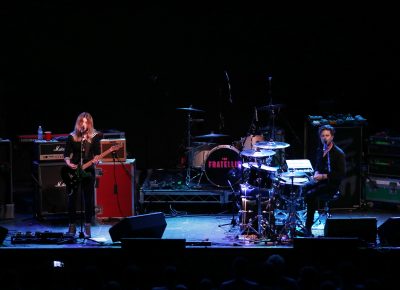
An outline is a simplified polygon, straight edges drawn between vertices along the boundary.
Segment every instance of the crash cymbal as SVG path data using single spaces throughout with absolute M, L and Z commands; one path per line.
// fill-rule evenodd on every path
M 254 146 L 258 147 L 256 148 L 272 150 L 277 149 L 281 149 L 286 148 L 290 146 L 290 144 L 283 142 L 267 141 L 263 141 L 261 142 L 257 142 Z
M 258 151 L 251 149 L 247 149 L 249 150 L 244 150 L 240 152 L 240 155 L 243 156 L 257 158 L 262 158 L 271 156 L 275 155 L 276 152 L 275 152 L 271 150 L 262 150 Z
M 257 162 L 247 162 L 242 164 L 242 167 L 247 168 L 247 169 L 254 168 L 258 169 L 272 172 L 276 172 L 279 168 L 280 167 L 274 167 L 268 166 L 264 164 L 259 165 Z
M 298 171 L 294 171 L 292 172 L 284 172 L 280 175 L 283 177 L 290 177 L 288 178 L 295 177 L 304 177 L 308 175 L 304 172 Z
M 283 104 L 269 104 L 269 105 L 258 107 L 257 106 L 257 110 L 264 111 L 268 111 L 275 110 L 285 107 L 285 105 Z
M 196 109 L 190 106 L 190 107 L 175 108 L 178 110 L 182 110 L 196 112 L 204 112 L 204 110 Z
M 219 134 L 211 132 L 210 134 L 196 136 L 193 138 L 204 138 L 202 139 L 211 138 L 209 139 L 213 138 L 226 137 L 230 135 L 220 134 Z

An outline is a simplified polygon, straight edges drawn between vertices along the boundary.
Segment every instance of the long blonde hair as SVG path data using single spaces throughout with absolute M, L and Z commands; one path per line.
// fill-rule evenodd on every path
M 95 136 L 97 132 L 94 128 L 94 125 L 93 118 L 90 113 L 86 112 L 81 112 L 78 116 L 76 120 L 74 129 L 72 133 L 73 136 L 75 141 L 79 141 L 82 137 L 83 135 L 80 129 L 84 118 L 88 119 L 87 120 L 87 129 L 88 141 L 91 142 L 93 137 Z

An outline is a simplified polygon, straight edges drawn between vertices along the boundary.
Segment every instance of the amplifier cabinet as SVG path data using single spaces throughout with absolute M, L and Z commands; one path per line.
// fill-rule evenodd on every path
M 40 140 L 40 141 L 36 140 L 34 146 L 34 160 L 41 161 L 54 161 L 58 162 L 64 160 L 64 153 L 66 145 L 66 141 L 44 141 Z
M 368 175 L 365 181 L 365 199 L 368 201 L 373 201 L 389 203 L 400 204 L 400 178 L 393 178 Z
M 102 139 L 100 140 L 101 152 L 103 152 L 107 150 L 112 146 L 121 144 L 123 146 L 122 147 L 114 152 L 115 156 L 114 157 L 112 152 L 103 157 L 102 160 L 104 162 L 113 162 L 115 157 L 115 162 L 125 162 L 127 158 L 126 155 L 127 155 L 126 150 L 126 139 L 122 138 L 120 139 Z
M 368 158 L 368 173 L 372 175 L 389 176 L 396 177 L 400 177 L 400 158 L 399 156 L 389 155 L 379 155 L 381 156 L 375 155 L 369 155 Z
M 35 161 L 33 163 L 33 175 L 35 178 L 37 184 L 37 188 L 35 196 L 35 212 L 37 217 L 42 217 L 55 214 L 68 214 L 68 209 L 67 204 L 68 198 L 65 184 L 62 180 L 60 172 L 62 167 L 65 166 L 65 162 L 58 162 L 42 163 Z M 76 207 L 79 213 L 81 210 L 81 204 L 80 192 L 78 192 L 77 204 Z
M 11 204 L 13 201 L 13 184 L 12 179 L 13 181 L 12 174 L 12 146 L 10 140 L 0 140 L 0 206 L 7 204 Z M 0 210 L 0 219 L 2 218 L 1 209 Z
M 131 216 L 135 214 L 135 159 L 128 159 L 124 162 L 105 162 L 99 163 L 96 167 L 97 184 L 95 200 L 96 204 L 96 217 L 101 219 L 106 218 L 118 218 Z

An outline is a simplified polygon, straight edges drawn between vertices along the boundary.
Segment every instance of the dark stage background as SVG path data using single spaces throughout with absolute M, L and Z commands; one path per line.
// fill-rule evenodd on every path
M 271 102 L 285 105 L 277 116 L 276 125 L 284 129 L 286 142 L 290 143 L 289 157 L 302 157 L 304 142 L 303 131 L 306 116 L 332 113 L 359 114 L 368 120 L 364 136 L 386 129 L 396 132 L 397 109 L 393 102 L 399 94 L 399 66 L 398 17 L 393 17 L 389 11 L 382 12 L 375 9 L 350 11 L 348 7 L 312 12 L 278 10 L 264 4 L 234 4 L 229 1 L 209 5 L 196 3 L 186 7 L 169 2 L 161 4 L 134 1 L 128 5 L 99 0 L 94 4 L 77 3 L 73 1 L 35 2 L 1 7 L 2 30 L 0 91 L 2 103 L 0 110 L 0 137 L 15 140 L 17 135 L 36 133 L 38 125 L 55 133 L 66 133 L 72 130 L 76 116 L 83 111 L 92 112 L 97 130 L 115 129 L 126 132 L 127 146 L 131 157 L 136 158 L 138 168 L 169 168 L 177 165 L 185 143 L 187 112 L 175 109 L 191 105 L 206 112 L 193 114 L 193 118 L 204 118 L 206 122 L 193 124 L 193 135 L 207 134 L 212 131 L 230 135 L 221 144 L 227 144 L 246 136 L 253 117 L 254 107 L 263 106 Z M 270 120 L 266 112 L 261 112 L 259 117 L 266 125 Z M 267 80 L 272 75 L 271 88 Z

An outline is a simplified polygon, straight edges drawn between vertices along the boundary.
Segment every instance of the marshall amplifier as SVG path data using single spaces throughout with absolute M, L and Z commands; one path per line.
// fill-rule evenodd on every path
M 66 145 L 66 141 L 40 141 L 38 140 L 34 142 L 34 156 L 35 156 L 34 160 L 36 160 L 40 162 L 47 161 L 62 161 L 64 158 L 64 153 Z

